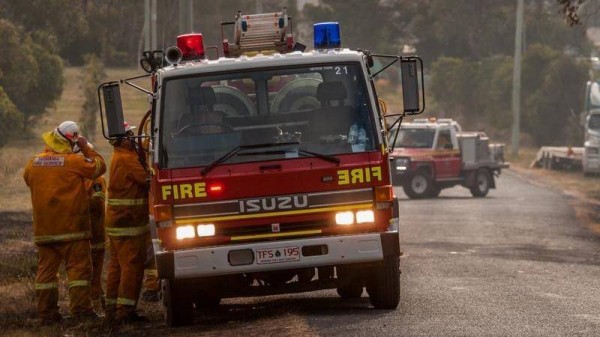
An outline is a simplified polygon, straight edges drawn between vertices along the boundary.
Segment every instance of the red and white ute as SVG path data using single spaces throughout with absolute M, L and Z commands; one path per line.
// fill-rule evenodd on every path
M 496 188 L 494 177 L 498 177 L 502 168 L 508 168 L 509 164 L 504 162 L 503 154 L 504 150 L 504 144 L 489 144 L 489 138 L 482 132 L 462 132 L 460 125 L 451 119 L 416 119 L 409 123 L 404 123 L 390 133 L 390 142 L 393 146 L 393 151 L 390 156 L 393 185 L 402 186 L 405 193 L 411 198 L 418 198 L 437 197 L 442 189 L 460 185 L 469 189 L 474 197 L 482 197 L 486 196 L 490 188 Z

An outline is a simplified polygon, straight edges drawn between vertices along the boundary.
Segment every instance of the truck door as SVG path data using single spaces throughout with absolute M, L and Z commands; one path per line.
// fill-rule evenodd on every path
M 459 176 L 461 168 L 461 161 L 460 152 L 458 149 L 458 144 L 455 137 L 452 137 L 452 133 L 450 129 L 441 129 L 438 133 L 434 150 L 434 158 L 436 174 L 436 179 L 447 179 L 456 178 Z

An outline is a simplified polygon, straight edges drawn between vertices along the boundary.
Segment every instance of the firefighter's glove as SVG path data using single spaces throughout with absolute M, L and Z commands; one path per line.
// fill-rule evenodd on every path
M 81 136 L 80 135 L 77 139 L 76 144 L 80 149 L 82 149 L 86 147 L 88 143 L 85 137 Z

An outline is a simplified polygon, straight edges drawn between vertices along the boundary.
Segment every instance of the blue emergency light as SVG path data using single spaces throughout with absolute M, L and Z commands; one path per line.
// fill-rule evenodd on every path
M 326 49 L 341 48 L 340 30 L 338 22 L 325 22 L 321 23 L 314 24 L 314 49 Z

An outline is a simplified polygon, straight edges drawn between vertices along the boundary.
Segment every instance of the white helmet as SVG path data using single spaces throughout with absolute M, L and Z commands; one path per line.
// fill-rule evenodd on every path
M 76 122 L 70 121 L 65 121 L 58 126 L 54 131 L 54 133 L 57 138 L 66 140 L 72 143 L 76 142 L 78 138 L 79 134 L 79 127 Z

